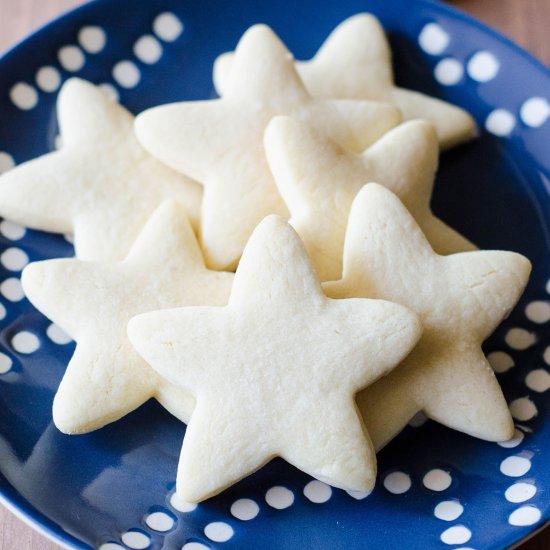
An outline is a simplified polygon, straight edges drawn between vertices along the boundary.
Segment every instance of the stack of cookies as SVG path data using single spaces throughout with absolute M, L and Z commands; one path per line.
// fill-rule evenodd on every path
M 73 235 L 76 257 L 32 263 L 22 273 L 23 290 L 34 305 L 78 342 L 53 402 L 55 425 L 66 434 L 84 434 L 115 422 L 153 397 L 187 426 L 178 470 L 177 493 L 183 501 L 196 502 L 213 496 L 278 456 L 318 479 L 345 490 L 370 492 L 376 479 L 376 452 L 393 439 L 419 410 L 441 424 L 488 441 L 505 441 L 514 435 L 508 405 L 480 346 L 518 301 L 529 277 L 530 261 L 514 252 L 480 250 L 430 212 L 430 201 L 440 151 L 475 137 L 476 129 L 471 116 L 455 106 L 394 85 L 388 43 L 377 19 L 362 13 L 338 25 L 312 60 L 298 63 L 268 26 L 256 25 L 244 34 L 234 53 L 221 54 L 214 66 L 214 81 L 220 99 L 162 105 L 141 113 L 136 119 L 94 85 L 75 78 L 66 82 L 58 97 L 58 116 L 63 146 L 59 150 L 19 166 L 0 177 L 0 215 L 35 229 Z

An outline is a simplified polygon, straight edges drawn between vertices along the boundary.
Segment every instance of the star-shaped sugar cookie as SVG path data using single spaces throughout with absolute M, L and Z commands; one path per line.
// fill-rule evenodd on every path
M 269 216 L 257 227 L 247 245 L 237 271 L 228 306 L 183 308 L 140 315 L 130 321 L 128 328 L 130 339 L 142 356 L 164 377 L 196 396 L 196 406 L 187 429 L 181 454 L 177 485 L 178 495 L 186 501 L 199 501 L 214 495 L 257 469 L 276 456 L 280 456 L 304 471 L 330 484 L 347 489 L 371 490 L 375 480 L 375 456 L 356 408 L 353 394 L 387 372 L 408 353 L 422 332 L 417 317 L 404 307 L 384 301 L 362 300 L 333 300 L 326 298 L 303 246 L 295 231 L 278 216 Z
M 164 382 L 136 353 L 127 337 L 127 322 L 136 314 L 165 308 L 188 305 L 223 305 L 227 303 L 234 274 L 207 271 L 193 232 L 182 206 L 175 201 L 167 201 L 154 212 L 125 259 L 118 262 L 93 262 L 74 259 L 61 259 L 32 263 L 23 270 L 22 283 L 26 294 L 37 308 L 65 330 L 78 344 L 54 399 L 53 414 L 55 425 L 64 433 L 86 433 L 122 417 L 152 397 L 156 398 L 179 419 L 187 422 L 195 403 L 191 395 Z
M 201 215 L 201 240 L 208 266 L 218 269 L 233 269 L 237 264 L 248 238 L 257 224 L 268 214 L 288 215 L 287 210 L 278 192 L 268 167 L 263 146 L 263 133 L 272 116 L 287 114 L 308 122 L 323 134 L 328 135 L 347 149 L 361 151 L 401 120 L 399 112 L 389 105 L 363 101 L 311 99 L 295 70 L 293 60 L 287 49 L 267 26 L 257 25 L 248 30 L 239 43 L 235 55 L 234 78 L 224 97 L 216 100 L 178 103 L 150 109 L 137 117 L 136 132 L 141 142 L 150 152 L 168 165 L 204 184 L 204 197 Z
M 83 80 L 72 78 L 66 82 L 60 92 L 57 105 L 62 144 L 61 149 L 25 163 L 0 176 L 0 216 L 4 217 L 35 229 L 63 233 L 73 233 L 76 257 L 87 260 L 120 260 L 127 254 L 133 242 L 151 214 L 165 199 L 174 198 L 180 201 L 194 225 L 198 227 L 202 189 L 200 185 L 165 166 L 146 152 L 140 145 L 134 135 L 133 124 L 134 117 L 124 108 L 112 100 L 99 88 Z
M 510 312 L 519 298 L 527 282 L 530 271 L 530 262 L 518 253 L 498 251 L 475 251 L 443 256 L 436 255 L 413 218 L 395 195 L 385 188 L 373 183 L 364 187 L 355 199 L 350 216 L 346 238 L 343 280 L 324 284 L 328 296 L 343 298 L 363 296 L 390 300 L 405 305 L 418 314 L 424 326 L 424 333 L 417 346 L 396 370 L 359 394 L 357 401 L 376 449 L 380 449 L 404 428 L 415 413 L 422 410 L 431 418 L 449 427 L 486 440 L 503 441 L 513 437 L 513 423 L 507 404 L 494 374 L 481 349 L 481 344 Z
M 322 281 L 334 280 L 341 277 L 344 240 L 349 211 L 356 195 L 367 182 L 379 182 L 397 194 L 418 222 L 436 251 L 441 254 L 475 249 L 474 245 L 433 215 L 430 208 L 432 189 L 439 156 L 437 137 L 431 123 L 419 120 L 407 122 L 391 130 L 362 154 L 346 151 L 336 143 L 316 132 L 305 124 L 287 117 L 275 117 L 269 125 L 264 138 L 267 158 L 278 188 L 291 214 L 290 222 L 303 240 Z
M 405 120 L 416 119 L 424 119 L 430 121 L 436 128 L 441 148 L 446 149 L 476 136 L 476 126 L 472 117 L 464 110 L 441 100 L 410 90 L 398 87 L 394 84 L 390 47 L 383 30 L 377 19 L 370 14 L 362 13 L 349 18 L 339 25 L 328 38 L 315 56 L 309 61 L 296 63 L 297 69 L 307 89 L 313 97 L 320 98 L 365 99 L 388 102 L 399 108 Z M 220 56 L 216 61 L 214 69 L 214 82 L 219 95 L 225 95 L 233 83 L 233 68 L 234 54 L 227 53 Z

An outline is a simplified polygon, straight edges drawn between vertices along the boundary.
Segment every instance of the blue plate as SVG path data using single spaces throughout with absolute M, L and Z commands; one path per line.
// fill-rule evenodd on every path
M 326 488 L 278 459 L 224 493 L 192 509 L 172 500 L 177 460 L 184 428 L 152 401 L 122 420 L 90 435 L 69 437 L 57 432 L 51 421 L 52 398 L 74 347 L 21 297 L 17 280 L 24 261 L 71 255 L 72 246 L 61 237 L 23 229 L 5 222 L 0 225 L 1 268 L 0 399 L 0 490 L 2 500 L 47 535 L 71 548 L 262 549 L 404 548 L 421 550 L 443 548 L 499 549 L 516 543 L 550 519 L 550 429 L 548 400 L 550 351 L 549 275 L 550 107 L 544 97 L 550 88 L 550 75 L 544 67 L 506 40 L 471 19 L 434 1 L 342 0 L 335 2 L 271 0 L 267 2 L 212 0 L 97 0 L 41 30 L 0 60 L 0 166 L 6 168 L 53 149 L 57 132 L 54 105 L 59 82 L 74 74 L 98 83 L 108 83 L 133 112 L 164 102 L 212 97 L 211 66 L 217 54 L 233 48 L 246 27 L 259 21 L 270 24 L 299 58 L 309 58 L 336 24 L 356 12 L 371 11 L 380 18 L 390 35 L 398 84 L 457 102 L 474 114 L 482 131 L 481 139 L 444 154 L 432 204 L 437 214 L 482 247 L 520 251 L 534 262 L 533 276 L 521 303 L 485 345 L 518 421 L 517 439 L 505 446 L 482 442 L 419 419 L 380 454 L 378 486 L 370 498 Z M 158 34 L 148 56 L 133 45 L 143 36 Z

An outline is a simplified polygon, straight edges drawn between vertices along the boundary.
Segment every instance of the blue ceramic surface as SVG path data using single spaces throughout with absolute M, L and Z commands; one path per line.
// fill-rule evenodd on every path
M 48 330 L 50 323 L 17 294 L 18 266 L 0 256 L 0 301 L 6 310 L 0 326 L 0 491 L 3 498 L 46 533 L 73 548 L 183 548 L 265 549 L 439 549 L 444 548 L 499 549 L 519 541 L 550 518 L 550 434 L 548 384 L 550 329 L 548 309 L 550 189 L 550 120 L 547 113 L 550 75 L 544 67 L 501 37 L 472 20 L 436 2 L 418 0 L 258 1 L 250 0 L 97 0 L 41 30 L 0 60 L 0 167 L 18 163 L 53 149 L 56 134 L 55 91 L 44 91 L 34 80 L 39 68 L 51 65 L 65 79 L 74 74 L 98 83 L 111 83 L 118 91 L 121 101 L 134 112 L 168 101 L 214 97 L 210 69 L 218 53 L 233 49 L 242 32 L 254 22 L 271 24 L 298 58 L 309 58 L 336 24 L 351 15 L 366 10 L 378 15 L 390 35 L 398 84 L 457 102 L 475 115 L 481 129 L 481 139 L 443 154 L 433 201 L 435 213 L 483 248 L 502 248 L 521 252 L 531 259 L 535 270 L 521 303 L 486 344 L 506 394 L 519 419 L 517 439 L 506 447 L 479 441 L 429 422 L 409 428 L 379 455 L 379 485 L 369 498 L 310 484 L 311 479 L 278 459 L 221 495 L 191 510 L 179 511 L 171 505 L 178 455 L 184 427 L 152 402 L 122 420 L 90 435 L 68 437 L 56 431 L 51 419 L 52 398 L 74 347 Z M 31 260 L 72 255 L 71 245 L 59 236 L 21 229 L 4 223 L 0 225 L 0 254 L 13 247 L 24 251 Z M 107 37 L 106 46 L 93 54 L 83 49 L 85 64 L 75 72 L 62 67 L 57 55 L 62 46 L 78 44 L 82 27 L 99 26 Z M 154 31 L 161 33 L 162 58 L 151 65 L 137 59 L 132 46 L 143 35 Z M 136 86 L 125 88 L 113 79 L 112 68 L 123 59 L 134 63 L 141 77 Z M 246 498 L 255 501 L 260 511 L 250 520 L 239 519 L 230 512 L 235 501 Z M 185 26 L 177 38 L 171 17 L 162 26 L 156 18 L 162 12 L 172 12 Z M 17 352 L 13 337 L 32 332 L 38 339 L 22 335 L 31 353 Z M 150 514 L 160 512 L 168 531 L 154 531 Z M 247 509 L 242 502 L 232 510 Z

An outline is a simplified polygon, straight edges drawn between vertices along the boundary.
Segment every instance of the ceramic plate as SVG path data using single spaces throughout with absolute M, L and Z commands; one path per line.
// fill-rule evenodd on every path
M 483 248 L 517 250 L 531 259 L 535 270 L 521 303 L 485 345 L 517 420 L 516 439 L 505 445 L 485 443 L 419 419 L 380 454 L 378 485 L 371 497 L 329 489 L 278 459 L 221 495 L 193 508 L 173 500 L 177 460 L 184 427 L 153 402 L 94 434 L 69 437 L 57 432 L 51 421 L 52 399 L 74 345 L 23 298 L 19 283 L 20 271 L 27 261 L 73 254 L 71 245 L 64 238 L 28 230 L 5 221 L 0 224 L 0 301 L 0 489 L 2 500 L 43 532 L 71 548 L 118 549 L 284 549 L 385 548 L 430 549 L 449 548 L 494 549 L 512 546 L 550 518 L 550 427 L 547 391 L 550 386 L 549 226 L 550 214 L 550 105 L 544 97 L 550 88 L 550 75 L 544 67 L 499 35 L 437 2 L 401 0 L 273 1 L 235 0 L 98 0 L 54 22 L 11 51 L 0 62 L 0 168 L 4 170 L 56 147 L 55 99 L 60 83 L 73 74 L 108 86 L 133 113 L 163 102 L 214 97 L 210 69 L 217 54 L 233 48 L 243 31 L 254 22 L 265 22 L 274 27 L 298 58 L 309 58 L 336 24 L 355 13 L 370 10 L 382 20 L 392 42 L 397 83 L 461 104 L 477 117 L 481 138 L 443 155 L 433 201 L 435 213 Z

